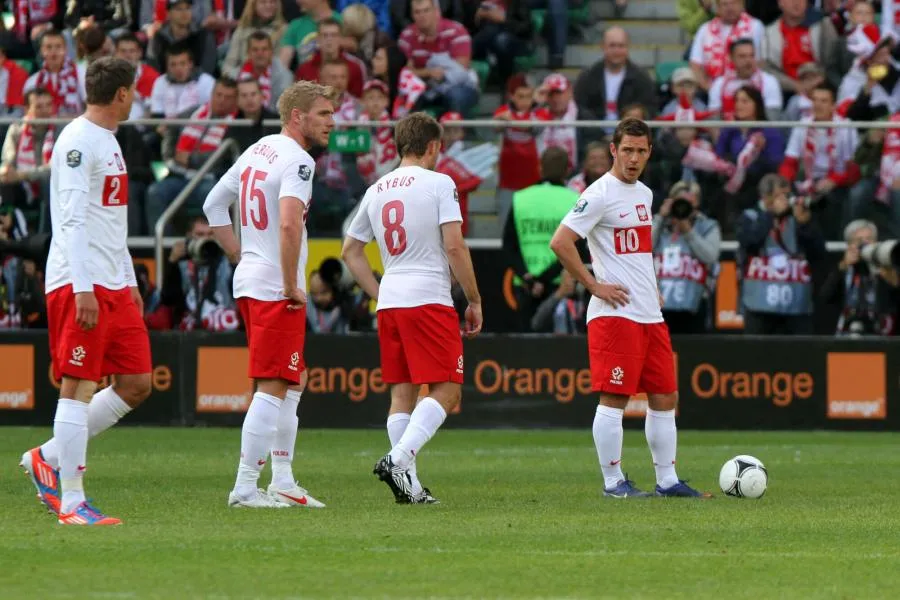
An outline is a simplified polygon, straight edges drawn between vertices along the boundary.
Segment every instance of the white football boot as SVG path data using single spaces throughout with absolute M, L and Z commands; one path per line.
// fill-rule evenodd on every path
M 294 482 L 293 487 L 285 488 L 276 487 L 274 483 L 270 484 L 267 491 L 269 498 L 283 506 L 298 506 L 308 508 L 324 508 L 325 504 L 312 497 L 305 488 L 301 487 L 298 482 Z
M 229 494 L 228 503 L 228 507 L 268 508 L 286 508 L 287 505 L 276 501 L 268 495 L 262 489 L 258 489 L 250 498 L 245 499 L 240 496 L 234 491 Z

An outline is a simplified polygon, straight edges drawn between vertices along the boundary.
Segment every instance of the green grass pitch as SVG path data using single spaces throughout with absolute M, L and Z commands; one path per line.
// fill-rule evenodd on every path
M 388 446 L 384 431 L 300 431 L 294 469 L 302 483 L 329 506 L 323 510 L 252 511 L 225 507 L 238 456 L 239 429 L 167 429 L 115 428 L 91 442 L 86 488 L 100 508 L 126 521 L 118 528 L 63 528 L 37 504 L 31 484 L 16 466 L 21 452 L 46 438 L 49 429 L 0 428 L 0 596 L 4 598 L 350 598 L 550 598 L 900 598 L 900 503 L 897 492 L 900 436 L 891 434 L 680 432 L 679 474 L 697 486 L 718 492 L 717 477 L 721 464 L 735 454 L 750 453 L 765 461 L 770 473 L 769 493 L 760 501 L 718 497 L 709 501 L 675 499 L 615 500 L 600 497 L 600 479 L 589 427 L 581 431 L 443 431 L 422 451 L 419 475 L 443 503 L 436 506 L 397 506 L 387 488 L 371 474 L 372 465 Z M 653 473 L 642 432 L 628 431 L 623 465 L 641 487 L 652 488 Z

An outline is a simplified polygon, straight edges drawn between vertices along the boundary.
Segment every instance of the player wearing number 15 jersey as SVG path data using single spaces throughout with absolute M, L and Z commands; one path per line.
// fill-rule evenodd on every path
M 638 180 L 646 165 L 651 153 L 651 130 L 642 120 L 628 118 L 621 121 L 615 130 L 611 147 L 614 163 L 610 171 L 587 188 L 555 233 L 550 245 L 563 266 L 593 294 L 587 311 L 589 356 L 593 390 L 600 392 L 600 399 L 593 426 L 593 435 L 604 479 L 604 495 L 618 498 L 648 496 L 624 476 L 621 466 L 623 412 L 630 396 L 641 391 L 648 394 L 648 406 L 645 429 L 656 472 L 656 496 L 709 497 L 690 487 L 678 478 L 675 470 L 676 438 L 675 410 L 678 397 L 673 353 L 667 327 L 662 318 L 651 243 L 651 191 Z M 593 277 L 582 263 L 575 245 L 578 238 L 587 238 L 592 261 Z
M 287 506 L 324 507 L 294 480 L 291 466 L 298 427 L 297 409 L 307 376 L 303 355 L 306 320 L 305 269 L 307 257 L 305 222 L 311 200 L 314 162 L 307 150 L 327 144 L 333 122 L 335 94 L 331 88 L 301 81 L 288 88 L 277 101 L 283 129 L 280 134 L 265 136 L 245 151 L 209 194 L 203 207 L 218 242 L 232 259 L 240 258 L 234 277 L 234 292 L 245 326 L 249 349 L 249 377 L 255 380 L 256 390 L 243 422 L 240 459 L 235 487 L 229 496 L 228 506 L 275 508 Z M 257 489 L 258 477 L 271 451 L 273 480 L 265 494 Z M 241 242 L 235 236 L 228 210 L 235 200 L 239 203 Z
M 463 357 L 459 321 L 451 296 L 451 271 L 461 285 L 469 304 L 465 315 L 467 336 L 477 335 L 482 323 L 480 299 L 469 252 L 462 235 L 462 219 L 455 183 L 447 176 L 433 171 L 440 152 L 442 131 L 437 121 L 423 113 L 412 113 L 395 126 L 395 141 L 401 160 L 400 167 L 379 179 L 366 193 L 351 223 L 343 250 L 344 261 L 364 291 L 377 301 L 377 316 L 383 381 L 391 385 L 391 407 L 387 425 L 392 450 L 376 464 L 374 473 L 391 488 L 398 503 L 433 503 L 435 498 L 419 483 L 415 470 L 415 457 L 459 401 L 463 374 Z M 386 270 L 379 286 L 362 249 L 374 238 Z M 428 384 L 430 393 L 416 405 L 420 385 Z

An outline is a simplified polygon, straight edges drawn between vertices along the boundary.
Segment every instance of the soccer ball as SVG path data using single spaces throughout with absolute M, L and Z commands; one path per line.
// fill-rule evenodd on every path
M 751 498 L 759 499 L 763 496 L 767 488 L 768 477 L 766 469 L 762 462 L 753 456 L 745 455 L 738 455 L 726 462 L 720 471 L 719 482 L 721 490 L 728 496 Z

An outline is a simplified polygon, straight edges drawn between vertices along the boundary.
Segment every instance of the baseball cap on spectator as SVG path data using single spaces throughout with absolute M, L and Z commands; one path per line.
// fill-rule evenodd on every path
M 698 82 L 696 76 L 690 67 L 679 67 L 672 73 L 671 81 L 674 86 L 683 83 L 691 83 L 697 86 Z
M 455 122 L 464 121 L 462 114 L 458 112 L 451 111 L 445 113 L 440 117 L 439 121 L 440 123 Z
M 571 84 L 567 77 L 558 73 L 553 73 L 547 76 L 546 76 L 542 83 L 542 87 L 546 88 L 548 93 L 555 92 L 564 92 L 571 88 Z
M 382 91 L 385 95 L 389 95 L 389 89 L 386 83 L 378 79 L 371 79 L 365 83 L 363 87 L 363 94 L 370 90 L 375 89 Z
M 797 75 L 798 79 L 802 79 L 808 76 L 824 76 L 825 73 L 823 68 L 818 63 L 812 62 L 806 62 L 798 68 Z
M 893 36 L 889 34 L 882 36 L 879 26 L 875 24 L 869 24 L 862 27 L 856 27 L 847 37 L 847 47 L 857 57 L 864 60 L 871 58 L 876 51 L 883 46 L 892 43 L 894 40 Z

